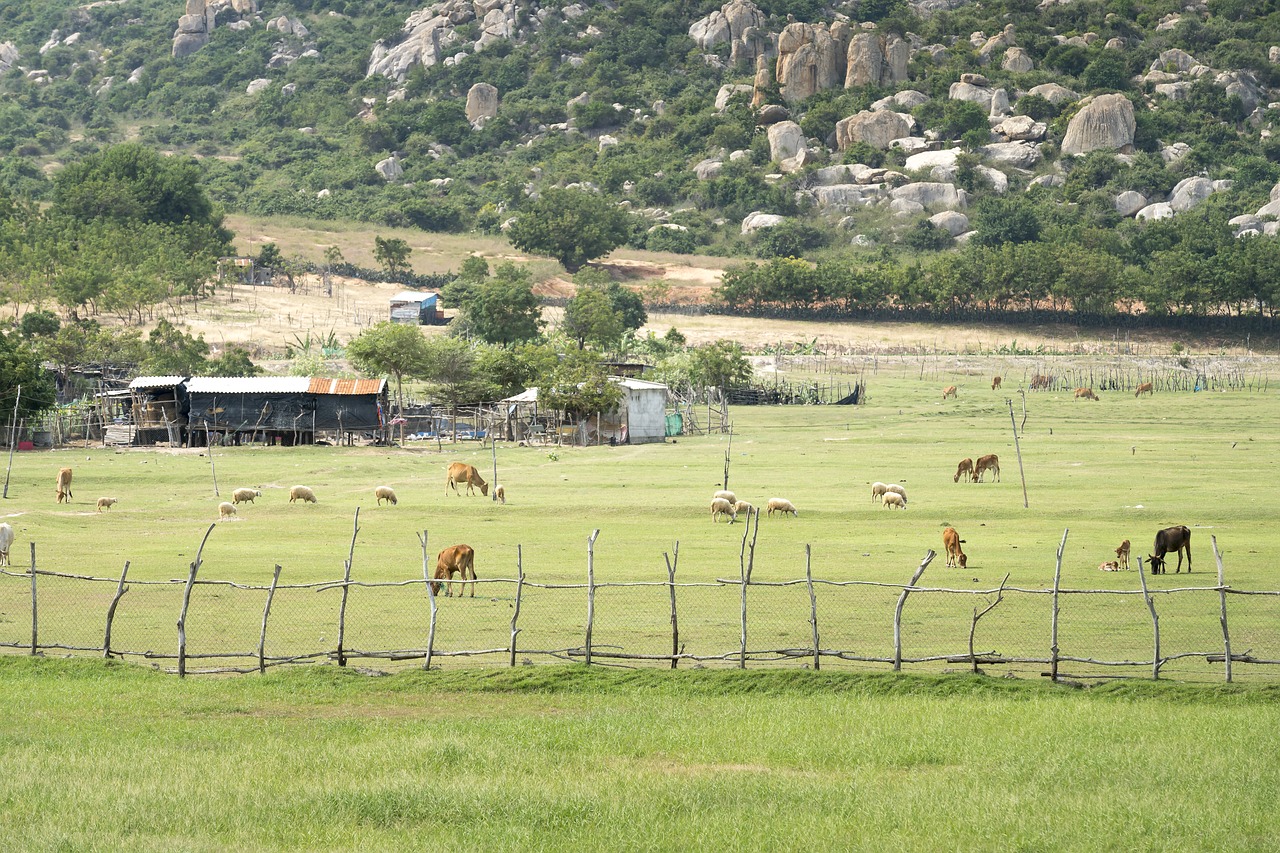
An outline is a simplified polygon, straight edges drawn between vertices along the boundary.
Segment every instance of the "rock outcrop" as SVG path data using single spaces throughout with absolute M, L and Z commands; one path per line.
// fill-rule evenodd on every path
M 883 35 L 874 31 L 857 33 L 850 40 L 846 54 L 845 88 L 868 86 L 891 87 L 907 79 L 907 66 L 910 56 L 910 46 L 897 35 Z
M 20 53 L 16 47 L 10 42 L 2 42 L 0 45 L 0 73 L 6 72 L 15 65 L 20 57 Z
M 498 108 L 498 89 L 489 83 L 475 83 L 468 92 L 465 111 L 467 119 L 475 127 L 481 126 L 490 119 L 496 117 Z
M 908 136 L 914 126 L 914 120 L 911 116 L 885 110 L 879 111 L 863 111 L 836 123 L 836 143 L 839 150 L 845 150 L 853 144 L 861 142 L 882 150 L 887 150 L 893 140 Z
M 843 82 L 846 45 L 833 37 L 832 30 L 822 25 L 791 23 L 784 28 L 778 39 L 776 77 L 781 93 L 786 101 L 793 103 L 806 99 L 817 92 L 832 88 Z
M 1132 102 L 1122 94 L 1099 95 L 1080 110 L 1069 122 L 1060 150 L 1064 156 L 1080 155 L 1097 150 L 1112 150 L 1124 153 L 1132 153 L 1136 124 Z
M 728 42 L 730 46 L 730 60 L 735 63 L 742 62 L 753 63 L 760 56 L 771 55 L 775 50 L 773 38 L 765 29 L 766 17 L 750 0 L 731 0 L 718 10 L 693 23 L 688 30 L 689 36 L 705 51 L 713 51 L 717 45 Z
M 779 162 L 796 157 L 805 147 L 805 137 L 799 125 L 793 121 L 783 121 L 769 126 L 767 133 L 770 147 L 771 160 Z

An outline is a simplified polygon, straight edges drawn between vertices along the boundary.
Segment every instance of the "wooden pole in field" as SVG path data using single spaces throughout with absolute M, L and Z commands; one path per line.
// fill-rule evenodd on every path
M 275 564 L 273 578 L 267 595 L 262 618 L 258 651 L 259 673 L 265 673 L 265 644 L 269 614 L 281 571 L 281 565 Z
M 1142 556 L 1138 555 L 1138 570 L 1143 596 L 1150 612 L 1153 624 L 1153 670 L 1152 674 L 1153 680 L 1159 680 L 1160 660 L 1160 636 L 1158 615 L 1154 606 L 1154 601 L 1148 591 Z
M 8 468 L 7 467 L 3 493 L 3 497 L 7 499 L 12 464 L 16 440 L 16 434 L 15 430 L 17 421 L 17 415 L 21 394 L 21 385 L 18 384 L 16 391 L 14 410 L 10 423 L 9 449 Z
M 811 566 L 811 544 L 806 544 L 805 552 L 806 558 L 806 583 L 811 605 L 810 625 L 812 629 L 813 651 L 813 667 L 815 671 L 820 670 L 820 649 L 817 617 L 816 596 L 813 582 Z
M 517 544 L 517 561 L 518 575 L 515 606 L 511 621 L 510 658 L 510 666 L 514 668 L 516 661 L 516 646 L 517 636 L 520 630 L 516 625 L 520 614 L 523 587 L 525 580 L 522 563 L 522 546 Z
M 491 436 L 490 439 L 492 458 L 493 478 L 492 483 L 493 489 L 491 498 L 495 503 L 498 499 L 497 487 L 499 483 L 497 466 L 496 451 L 496 439 Z M 491 432 L 491 429 L 486 432 Z
M 30 543 L 31 561 L 30 565 L 31 583 L 31 604 L 32 624 L 30 654 L 34 657 L 38 652 L 38 621 L 37 598 L 37 579 L 35 545 L 34 540 Z
M 744 670 L 746 666 L 747 644 L 747 590 L 749 579 L 745 567 L 740 566 L 740 645 L 739 668 Z
M 1057 551 L 1052 598 L 1051 625 L 1051 650 L 1050 672 L 1051 678 L 1055 683 L 1058 679 L 1059 649 L 1058 637 L 1060 584 L 1062 560 L 1069 530 L 1066 528 Z
M 893 668 L 895 672 L 901 672 L 902 656 L 901 625 L 901 617 L 905 602 L 910 591 L 918 581 L 936 554 L 933 550 L 929 549 L 921 563 L 913 575 L 907 586 L 902 590 L 895 609 L 893 629 L 894 639 L 894 657 Z
M 1007 397 L 1006 401 L 1008 405 L 1015 442 L 1015 448 L 1018 460 L 1021 480 L 1024 496 L 1024 508 L 1029 508 L 1026 485 L 1025 476 L 1022 459 L 1020 452 L 1020 445 L 1018 435 L 1018 430 L 1012 406 L 1012 400 Z
M 1225 654 L 1225 678 L 1228 683 L 1233 681 L 1231 643 L 1228 629 L 1227 612 L 1227 597 L 1224 582 L 1224 570 L 1222 557 L 1216 542 L 1216 534 L 1211 539 L 1216 562 L 1218 574 L 1218 584 L 1220 599 L 1220 618 L 1224 640 Z
M 186 671 L 186 621 L 192 589 L 202 561 L 203 548 L 216 525 L 212 523 L 204 536 L 200 545 L 195 559 L 190 565 L 188 578 L 185 586 L 181 611 L 177 624 L 179 644 L 178 655 L 178 673 L 180 677 L 185 677 Z
M 676 569 L 678 562 L 678 554 L 679 542 L 675 541 L 673 548 L 674 558 L 664 552 L 664 557 L 667 566 L 670 603 L 670 618 L 672 629 L 672 648 L 671 669 L 676 669 L 678 665 L 679 643 L 675 580 Z
M 429 561 L 427 546 L 428 542 L 428 530 L 423 530 L 419 537 L 422 549 L 423 575 L 429 599 L 430 615 L 426 655 L 424 665 L 424 670 L 429 670 L 431 665 L 437 622 L 437 599 L 430 574 Z
M 1009 577 L 1007 572 L 997 593 L 997 599 L 989 604 L 981 612 L 974 608 L 969 635 L 969 654 L 972 673 L 979 673 L 974 647 L 976 630 L 979 620 L 997 606 L 1002 601 L 1004 589 Z
M 117 606 L 121 598 L 128 590 L 125 583 L 130 564 L 126 560 L 118 584 L 116 592 L 109 606 L 106 618 L 106 623 L 104 635 L 104 658 L 111 658 L 111 639 L 112 625 Z
M 595 586 L 594 581 L 594 545 L 600 531 L 596 528 L 588 539 L 588 558 L 587 562 L 588 582 L 587 620 L 585 638 L 585 664 L 590 665 L 592 661 L 592 639 L 594 615 Z
M 337 652 L 338 664 L 341 668 L 346 666 L 346 658 L 344 649 L 345 631 L 345 617 L 350 587 L 350 582 L 356 538 L 359 530 L 358 521 L 360 508 L 358 506 L 355 512 L 352 535 L 348 559 L 344 562 L 344 579 L 341 596 L 338 631 Z

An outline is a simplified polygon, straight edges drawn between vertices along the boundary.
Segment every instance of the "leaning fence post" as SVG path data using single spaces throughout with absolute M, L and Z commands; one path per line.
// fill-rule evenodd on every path
M 126 561 L 114 596 L 109 606 L 106 618 L 106 623 L 104 635 L 104 658 L 111 658 L 111 639 L 112 625 L 117 606 L 122 597 L 128 590 L 125 583 L 130 563 Z
M 811 605 L 810 623 L 812 627 L 813 653 L 813 667 L 815 671 L 820 670 L 820 654 L 819 635 L 817 619 L 816 598 L 811 569 L 811 545 L 806 543 L 806 582 Z
M 355 542 L 359 530 L 358 521 L 360 508 L 356 507 L 353 525 L 353 531 L 348 558 L 344 565 L 344 581 L 341 594 L 337 646 L 337 658 L 339 667 L 345 667 L 347 662 L 344 649 L 345 631 L 345 616 L 349 593 Z
M 588 581 L 587 620 L 585 638 L 585 664 L 590 665 L 592 661 L 592 639 L 594 612 L 595 587 L 594 582 L 594 544 L 599 534 L 599 529 L 595 529 L 588 540 L 588 556 L 587 565 Z
M 522 600 L 522 594 L 525 578 L 522 563 L 522 546 L 517 544 L 517 563 L 518 573 L 516 597 L 511 623 L 510 658 L 510 666 L 514 667 L 516 663 L 516 646 L 517 636 L 520 630 L 517 626 Z
M 37 599 L 37 572 L 36 568 L 35 541 L 30 543 L 31 561 L 30 567 L 31 581 L 31 604 L 32 624 L 30 654 L 34 656 L 38 653 L 38 622 Z
M 1225 678 L 1228 683 L 1233 681 L 1232 664 L 1232 656 L 1227 617 L 1227 596 L 1224 584 L 1224 570 L 1222 557 L 1216 542 L 1216 534 L 1210 538 L 1211 540 L 1217 566 L 1218 576 L 1218 586 L 1220 598 L 1220 619 L 1223 633 L 1225 652 Z
M 678 554 L 679 542 L 675 541 L 673 549 L 674 558 L 664 553 L 667 567 L 670 602 L 670 617 L 672 629 L 672 649 L 671 668 L 676 670 L 678 663 L 679 645 L 676 600 L 675 575 L 678 562 Z
M 1066 528 L 1056 555 L 1054 582 L 1052 594 L 1051 629 L 1051 648 L 1050 671 L 1051 681 L 1058 681 L 1059 649 L 1058 637 L 1060 585 L 1062 560 L 1069 529 Z
M 894 659 L 893 668 L 895 672 L 901 671 L 902 657 L 901 628 L 901 616 L 906 599 L 911 589 L 918 581 L 936 554 L 933 550 L 929 549 L 921 563 L 913 575 L 907 586 L 903 588 L 895 609 L 893 628 L 894 636 Z
M 740 644 L 739 669 L 745 669 L 747 653 L 747 589 L 749 582 L 748 569 L 740 564 Z
M 423 569 L 424 579 L 429 599 L 430 615 L 426 655 L 424 665 L 424 670 L 430 670 L 433 653 L 437 621 L 437 610 L 438 606 L 434 587 L 430 575 L 427 545 L 428 541 L 428 530 L 423 530 L 419 537 L 422 549 L 423 559 Z
M 265 673 L 265 644 L 268 620 L 273 599 L 277 586 L 282 567 L 277 563 L 274 567 L 273 579 L 270 586 L 264 607 L 258 649 L 259 673 Z
M 1154 606 L 1154 600 L 1148 592 L 1142 556 L 1138 555 L 1138 572 L 1144 597 L 1151 615 L 1153 626 L 1153 669 L 1152 674 L 1153 680 L 1159 680 L 1160 660 L 1160 637 L 1158 615 Z
M 202 555 L 203 549 L 216 524 L 211 524 L 204 537 L 199 548 L 195 559 L 190 565 L 188 578 L 185 586 L 181 611 L 177 624 L 179 644 L 178 655 L 178 673 L 180 677 L 185 677 L 186 671 L 186 621 L 192 589 L 199 569 L 202 562 Z

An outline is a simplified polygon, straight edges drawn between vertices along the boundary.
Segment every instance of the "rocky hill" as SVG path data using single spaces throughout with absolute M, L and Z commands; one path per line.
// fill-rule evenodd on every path
M 1030 205 L 1067 240 L 1082 227 L 1107 228 L 1192 214 L 1230 223 L 1232 235 L 1272 235 L 1280 225 L 1280 144 L 1272 137 L 1280 69 L 1280 14 L 1273 3 L 1064 0 L 986 2 L 874 0 L 829 6 L 810 0 L 732 0 L 722 6 L 673 0 L 542 2 L 538 0 L 445 0 L 430 4 L 376 0 L 101 0 L 82 5 L 60 0 L 14 0 L 0 10 L 0 184 L 10 195 L 47 195 L 51 170 L 112 142 L 135 138 L 157 149 L 199 157 L 210 195 L 232 211 L 363 220 L 433 230 L 497 230 L 545 187 L 574 185 L 609 195 L 638 214 L 631 244 L 665 251 L 784 255 L 889 248 L 928 253 L 981 237 L 996 211 Z

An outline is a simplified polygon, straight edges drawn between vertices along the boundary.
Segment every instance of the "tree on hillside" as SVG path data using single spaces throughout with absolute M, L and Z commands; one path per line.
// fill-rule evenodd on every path
M 397 411 L 402 413 L 404 408 L 403 377 L 423 374 L 427 360 L 426 342 L 419 327 L 383 321 L 363 332 L 347 344 L 346 351 L 353 364 L 361 372 L 372 375 L 392 374 L 396 379 Z M 401 442 L 403 443 L 404 429 L 401 423 Z
M 189 376 L 201 374 L 207 368 L 207 356 L 211 348 L 202 335 L 196 336 L 185 333 L 165 318 L 161 318 L 146 339 L 146 355 L 142 368 L 147 373 L 158 375 L 178 375 Z
M 389 276 L 393 277 L 409 269 L 408 259 L 413 251 L 405 240 L 398 238 L 384 238 L 376 235 L 374 254 L 375 260 L 379 263 Z
M 604 256 L 627 241 L 629 230 L 630 215 L 618 207 L 613 201 L 594 193 L 576 189 L 551 188 L 545 191 L 524 209 L 508 232 L 510 242 L 518 249 L 554 257 L 572 274 L 593 259 Z
M 466 326 L 471 334 L 489 343 L 506 346 L 536 339 L 542 333 L 541 306 L 532 288 L 532 277 L 529 271 L 509 261 L 497 266 L 492 277 L 484 280 L 471 294 L 468 303 L 462 306 L 465 313 Z

